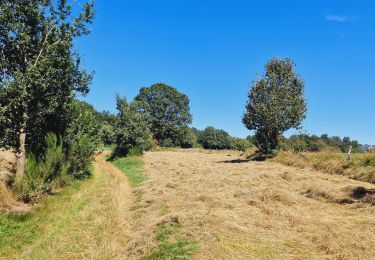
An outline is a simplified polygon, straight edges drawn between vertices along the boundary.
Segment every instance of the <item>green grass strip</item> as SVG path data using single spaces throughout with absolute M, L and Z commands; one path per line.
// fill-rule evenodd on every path
M 143 166 L 144 164 L 141 158 L 142 157 L 134 156 L 130 156 L 128 157 L 120 158 L 116 158 L 116 159 L 109 161 L 112 163 L 127 176 L 129 181 L 130 185 L 134 187 L 138 185 L 147 179 L 146 175 L 144 173 Z
M 141 259 L 147 260 L 166 259 L 192 259 L 192 256 L 197 249 L 197 245 L 184 238 L 181 234 L 181 230 L 182 226 L 176 223 L 167 223 L 159 226 L 158 227 L 155 233 L 155 239 L 159 242 L 159 246 L 153 250 L 150 254 Z

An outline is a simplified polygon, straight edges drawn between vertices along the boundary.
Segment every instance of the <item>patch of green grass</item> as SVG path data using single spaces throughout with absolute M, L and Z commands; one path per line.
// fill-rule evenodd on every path
M 43 236 L 44 232 L 49 225 L 57 219 L 61 219 L 61 214 L 69 209 L 69 202 L 74 193 L 76 193 L 80 188 L 83 182 L 79 181 L 74 181 L 60 193 L 54 196 L 49 197 L 44 201 L 33 211 L 29 213 L 17 213 L 10 214 L 6 213 L 0 214 L 0 259 L 17 254 L 22 252 L 26 245 L 29 245 L 36 241 Z
M 186 239 L 181 236 L 181 225 L 174 223 L 167 223 L 165 224 L 159 225 L 155 233 L 155 237 L 159 244 L 158 248 L 154 249 L 151 253 L 142 258 L 146 260 L 167 259 L 191 259 L 193 254 L 197 249 L 196 245 L 190 241 Z
M 130 157 L 118 158 L 114 158 L 116 159 L 109 161 L 112 163 L 128 177 L 129 182 L 132 187 L 136 186 L 147 179 L 146 175 L 144 174 L 143 167 L 143 162 L 141 158 L 137 156 L 128 156 Z

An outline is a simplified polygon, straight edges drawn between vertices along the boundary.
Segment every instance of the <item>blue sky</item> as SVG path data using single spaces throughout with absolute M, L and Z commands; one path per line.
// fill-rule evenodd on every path
M 115 112 L 115 94 L 118 93 L 132 99 L 141 87 L 162 81 L 189 95 L 194 127 L 201 129 L 209 125 L 226 130 L 232 135 L 243 137 L 250 133 L 241 123 L 249 87 L 256 74 L 262 74 L 267 61 L 274 57 L 290 57 L 297 63 L 297 71 L 305 81 L 308 110 L 307 117 L 303 124 L 305 132 L 319 135 L 326 132 L 330 135 L 349 136 L 363 143 L 375 143 L 374 99 L 375 95 L 375 15 L 375 1 L 351 1 L 337 0 L 297 1 L 183 0 L 152 0 L 146 1 L 96 0 L 97 17 L 92 27 L 92 35 L 78 40 L 78 48 L 88 69 L 96 71 L 90 94 L 85 98 L 99 110 L 108 110 Z

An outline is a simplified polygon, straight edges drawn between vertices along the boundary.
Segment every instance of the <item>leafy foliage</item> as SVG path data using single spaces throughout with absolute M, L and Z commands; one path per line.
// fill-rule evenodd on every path
M 89 169 L 93 156 L 100 141 L 99 138 L 99 125 L 97 121 L 94 108 L 89 104 L 85 102 L 76 100 L 68 107 L 69 115 L 69 125 L 66 130 L 64 138 L 64 143 L 66 143 L 67 149 L 68 159 L 70 163 L 70 172 L 76 177 L 83 177 L 89 174 Z
M 151 128 L 153 136 L 161 145 L 170 146 L 176 146 L 179 142 L 179 132 L 181 127 L 185 127 L 191 123 L 192 119 L 190 112 L 189 99 L 185 94 L 179 92 L 174 88 L 162 83 L 157 83 L 148 88 L 145 87 L 141 88 L 139 94 L 135 97 L 136 110 L 145 113 Z
M 251 142 L 249 140 L 240 138 L 232 137 L 230 139 L 230 149 L 234 150 L 243 151 L 247 150 L 247 149 L 252 147 L 253 146 Z
M 178 142 L 178 146 L 182 147 L 183 148 L 191 148 L 195 146 L 196 146 L 198 137 L 192 129 L 186 126 L 179 128 L 179 132 L 178 137 L 179 137 Z
M 133 103 L 129 104 L 124 97 L 117 96 L 117 103 L 118 117 L 116 125 L 116 147 L 114 153 L 115 156 L 125 156 L 132 152 L 133 148 L 142 151 L 152 148 L 151 147 L 151 131 L 150 133 L 148 122 L 145 114 L 137 111 L 137 104 Z
M 31 153 L 28 158 L 26 166 L 26 174 L 19 184 L 17 182 L 17 190 L 23 201 L 28 202 L 36 200 L 41 193 L 50 191 L 52 185 L 63 186 L 69 182 L 68 172 L 69 166 L 70 166 L 65 157 L 61 140 L 60 141 L 54 133 L 48 133 L 45 139 L 46 147 L 42 156 L 38 157 Z
M 358 141 L 352 140 L 348 137 L 341 138 L 337 136 L 330 137 L 326 134 L 324 134 L 319 137 L 315 135 L 301 134 L 293 135 L 288 138 L 282 138 L 278 146 L 281 150 L 291 150 L 295 152 L 306 152 L 304 151 L 313 152 L 317 152 L 327 150 L 346 152 L 348 152 L 350 146 L 352 146 L 352 152 L 360 152 L 359 145 Z
M 96 112 L 96 116 L 97 120 L 100 125 L 99 135 L 101 140 L 102 144 L 107 145 L 112 145 L 116 143 L 115 125 L 117 119 L 116 115 L 113 114 L 107 111 L 102 111 L 104 112 Z
M 48 132 L 63 134 L 66 123 L 64 116 L 64 109 L 73 99 L 75 93 L 87 94 L 92 75 L 87 73 L 81 66 L 81 59 L 73 49 L 73 42 L 75 38 L 90 33 L 86 26 L 92 22 L 94 15 L 92 2 L 85 4 L 81 13 L 74 17 L 72 13 L 72 6 L 64 0 L 38 0 L 32 1 L 10 0 L 1 0 L 0 5 L 0 106 L 0 145 L 4 145 L 18 148 L 18 152 L 23 162 L 25 157 L 25 146 L 30 152 L 41 143 Z
M 266 73 L 262 78 L 254 82 L 248 96 L 249 100 L 246 106 L 246 112 L 243 117 L 243 122 L 246 127 L 251 130 L 256 130 L 255 138 L 257 147 L 264 153 L 270 153 L 276 148 L 279 141 L 279 137 L 282 133 L 291 128 L 298 128 L 305 116 L 306 108 L 306 103 L 304 97 L 304 85 L 302 80 L 294 71 L 295 64 L 289 59 L 272 59 L 266 66 Z
M 228 133 L 223 130 L 216 129 L 213 127 L 206 127 L 208 128 L 204 129 L 199 138 L 199 143 L 206 149 L 230 149 L 230 137 Z

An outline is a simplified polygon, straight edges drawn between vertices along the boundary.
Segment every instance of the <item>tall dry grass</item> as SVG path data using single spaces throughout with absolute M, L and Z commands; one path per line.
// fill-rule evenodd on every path
M 296 154 L 291 152 L 281 152 L 272 160 L 283 164 L 299 168 L 310 168 L 331 174 L 345 175 L 353 179 L 373 183 L 375 183 L 375 153 L 363 153 L 353 154 L 349 160 L 346 154 L 342 153 L 329 152 L 307 153 Z

